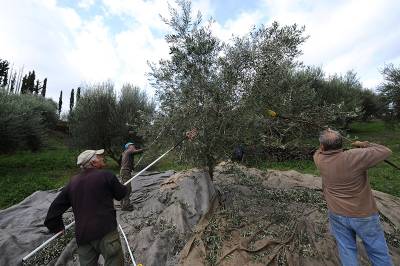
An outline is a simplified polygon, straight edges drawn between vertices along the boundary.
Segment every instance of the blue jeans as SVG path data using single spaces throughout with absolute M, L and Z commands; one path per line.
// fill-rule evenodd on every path
M 355 218 L 338 215 L 331 212 L 329 212 L 329 219 L 331 232 L 336 239 L 338 249 L 341 262 L 345 266 L 358 266 L 357 254 L 356 235 L 361 239 L 363 243 L 369 258 L 373 266 L 393 266 L 392 261 L 388 249 L 384 235 L 384 232 L 381 226 L 380 221 L 379 214 L 375 214 L 369 217 Z

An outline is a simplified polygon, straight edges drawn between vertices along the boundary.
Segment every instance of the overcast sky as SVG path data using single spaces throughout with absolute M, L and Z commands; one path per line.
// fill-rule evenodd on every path
M 162 0 L 0 0 L 0 58 L 6 59 L 18 67 L 24 66 L 25 72 L 34 69 L 40 78 L 48 77 L 48 95 L 57 101 L 60 90 L 64 92 L 64 103 L 69 102 L 70 90 L 79 86 L 85 82 L 103 81 L 109 79 L 115 82 L 117 87 L 126 82 L 130 82 L 148 91 L 150 95 L 154 94 L 146 75 L 149 71 L 147 61 L 156 62 L 161 58 L 168 56 L 168 48 L 163 36 L 168 29 L 159 18 L 159 14 L 168 16 L 167 1 Z M 380 70 L 387 63 L 400 64 L 400 0 L 256 0 L 198 0 L 193 2 L 193 10 L 200 10 L 205 18 L 211 17 L 216 21 L 213 27 L 215 34 L 223 40 L 228 41 L 232 35 L 242 35 L 250 31 L 253 25 L 270 25 L 273 20 L 285 25 L 295 23 L 306 26 L 306 35 L 310 36 L 304 45 L 302 59 L 306 65 L 321 66 L 327 74 L 343 74 L 350 70 L 356 71 L 364 86 L 373 89 L 382 81 Z

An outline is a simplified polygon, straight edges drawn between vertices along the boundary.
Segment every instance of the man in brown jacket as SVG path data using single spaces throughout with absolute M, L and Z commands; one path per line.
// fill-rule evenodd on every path
M 373 265 L 393 265 L 391 260 L 381 224 L 379 218 L 378 210 L 368 181 L 367 170 L 386 159 L 391 155 L 391 150 L 384 146 L 371 143 L 358 141 L 352 144 L 356 148 L 344 151 L 342 148 L 342 136 L 336 131 L 329 129 L 321 132 L 319 140 L 320 144 L 320 148 L 314 155 L 314 161 L 322 177 L 322 184 L 323 192 L 329 211 L 329 219 L 331 232 L 335 238 L 337 243 L 340 258 L 343 265 L 358 265 L 357 256 L 356 235 L 362 240 L 370 260 Z

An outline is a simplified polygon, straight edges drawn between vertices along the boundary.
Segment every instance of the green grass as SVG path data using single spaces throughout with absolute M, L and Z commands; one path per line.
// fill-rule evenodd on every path
M 360 140 L 366 140 L 384 145 L 388 147 L 392 150 L 393 154 L 388 160 L 394 163 L 398 166 L 400 166 L 400 129 L 398 128 L 388 127 L 383 121 L 371 121 L 373 122 L 361 123 L 352 123 L 350 136 L 356 137 Z M 380 164 L 369 170 L 370 183 L 374 189 L 388 193 L 400 197 L 400 170 L 398 170 L 385 163 L 380 163 Z
M 295 170 L 299 172 L 304 173 L 316 175 L 320 174 L 319 173 L 315 166 L 314 162 L 310 160 L 292 160 L 294 161 L 274 162 L 265 162 L 257 165 L 256 167 L 262 170 L 265 170 L 272 169 L 284 171 L 291 170 Z
M 180 163 L 173 152 L 172 153 L 168 155 L 157 163 L 154 168 L 154 170 L 161 171 L 165 171 L 169 170 L 180 171 L 186 170 L 191 168 L 193 167 L 187 164 Z
M 75 164 L 76 156 L 78 152 L 74 150 L 69 150 L 63 143 L 61 136 L 52 136 L 48 144 L 47 148 L 39 152 L 22 151 L 12 154 L 0 155 L 0 208 L 5 208 L 19 202 L 37 190 L 47 190 L 61 187 L 68 181 L 70 176 L 76 173 L 78 170 Z

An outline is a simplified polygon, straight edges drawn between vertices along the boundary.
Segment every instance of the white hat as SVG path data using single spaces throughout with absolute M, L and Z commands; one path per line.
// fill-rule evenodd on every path
M 95 155 L 99 155 L 104 153 L 104 149 L 99 149 L 101 150 L 86 150 L 80 154 L 77 158 L 77 165 L 83 165 L 85 164 L 92 159 Z

